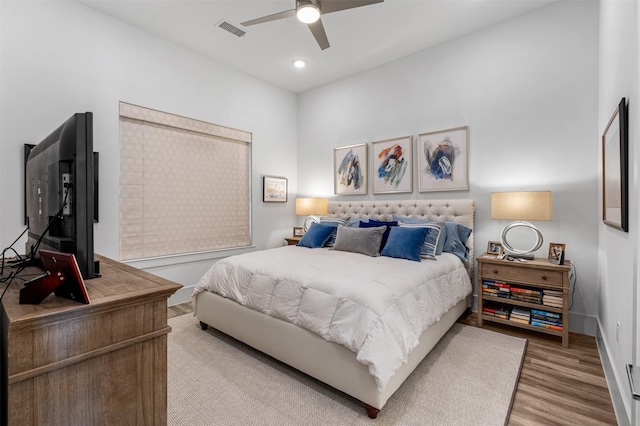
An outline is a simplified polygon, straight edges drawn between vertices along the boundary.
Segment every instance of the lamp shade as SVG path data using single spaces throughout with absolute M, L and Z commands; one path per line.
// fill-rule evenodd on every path
M 536 191 L 524 192 L 495 192 L 491 194 L 491 218 L 496 219 L 530 221 L 548 221 L 552 220 L 552 193 L 549 191 Z
M 296 198 L 296 202 L 295 213 L 298 215 L 323 215 L 327 214 L 328 210 L 328 199 L 324 198 Z

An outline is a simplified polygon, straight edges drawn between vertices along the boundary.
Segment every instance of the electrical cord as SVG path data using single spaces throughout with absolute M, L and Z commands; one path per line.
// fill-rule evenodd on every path
M 35 257 L 37 250 L 43 239 L 57 219 L 61 216 L 67 204 L 67 198 L 70 191 L 71 185 L 68 185 L 65 194 L 62 205 L 57 214 L 50 219 L 47 227 L 40 236 L 35 245 L 32 245 L 29 254 L 23 259 L 12 246 L 29 230 L 28 226 L 14 241 L 11 245 L 2 251 L 2 258 L 1 262 L 0 275 L 4 274 L 5 255 L 6 251 L 11 250 L 16 254 L 18 261 L 13 266 L 17 268 L 16 270 L 11 272 L 8 276 L 0 279 L 0 283 L 7 282 L 7 283 L 0 297 L 0 303 L 14 279 L 23 279 L 18 276 L 30 263 Z

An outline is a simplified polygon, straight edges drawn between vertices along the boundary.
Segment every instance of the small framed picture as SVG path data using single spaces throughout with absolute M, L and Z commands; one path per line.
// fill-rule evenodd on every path
M 293 227 L 293 236 L 296 237 L 300 237 L 304 235 L 304 228 L 302 227 Z
M 503 248 L 501 242 L 495 241 L 489 241 L 488 244 L 487 249 L 487 253 L 491 254 L 500 255 L 503 253 Z
M 263 176 L 263 202 L 287 202 L 287 179 L 283 177 Z
M 549 262 L 560 265 L 564 264 L 565 254 L 565 249 L 566 245 L 561 243 L 550 243 L 549 247 L 548 258 Z

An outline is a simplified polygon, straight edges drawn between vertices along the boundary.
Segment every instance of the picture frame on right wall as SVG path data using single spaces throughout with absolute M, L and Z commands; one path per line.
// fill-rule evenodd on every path
M 418 187 L 419 192 L 463 190 L 468 190 L 468 160 L 469 126 L 464 126 L 420 134 L 417 141 L 418 165 Z
M 618 105 L 605 130 L 602 137 L 602 214 L 603 222 L 607 225 L 628 232 L 628 110 L 626 99 L 622 98 Z

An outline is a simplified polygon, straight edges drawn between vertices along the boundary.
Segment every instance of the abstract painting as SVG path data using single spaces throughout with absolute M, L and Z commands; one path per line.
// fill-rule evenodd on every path
M 412 136 L 406 136 L 392 139 L 374 142 L 372 144 L 373 156 L 373 165 L 372 190 L 373 194 L 413 192 L 413 185 Z
M 264 176 L 263 179 L 263 202 L 287 202 L 287 179 L 282 177 Z
M 360 144 L 343 147 L 334 148 L 334 186 L 335 194 L 342 195 L 354 195 L 367 194 L 367 144 Z
M 455 128 L 419 134 L 418 138 L 419 176 L 418 180 L 420 192 L 460 190 L 468 190 L 468 125 Z

